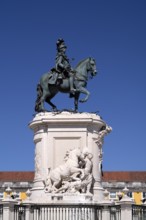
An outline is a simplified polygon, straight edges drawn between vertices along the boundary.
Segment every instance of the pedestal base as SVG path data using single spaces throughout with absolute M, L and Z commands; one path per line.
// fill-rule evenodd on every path
M 31 201 L 33 201 L 33 203 L 40 204 L 63 204 L 61 205 L 66 204 L 92 204 L 94 202 L 93 199 L 93 195 L 87 194 L 66 194 L 58 194 L 48 193 L 44 193 L 40 191 L 36 195 L 34 191 L 33 195 L 32 193 L 33 197 L 31 197 Z
M 101 173 L 102 151 L 102 146 L 104 135 L 108 133 L 109 131 L 105 122 L 98 115 L 89 113 L 74 113 L 66 112 L 58 113 L 47 112 L 43 113 L 39 113 L 34 117 L 33 121 L 29 124 L 30 128 L 34 130 L 35 154 L 35 173 L 34 184 L 32 190 L 31 200 L 49 200 L 53 198 L 55 199 L 69 202 L 70 198 L 75 201 L 87 202 L 93 200 L 98 201 L 103 200 L 103 189 L 101 183 Z M 55 197 L 52 193 L 51 198 L 45 190 L 45 186 L 44 184 L 49 174 L 49 170 L 52 170 L 59 166 L 64 161 L 64 157 L 66 154 L 66 152 L 76 148 L 82 151 L 86 147 L 93 156 L 92 163 L 93 161 L 93 167 L 92 172 L 95 184 L 91 190 L 93 193 L 93 198 L 91 199 L 92 196 L 84 195 L 69 196 L 56 194 Z

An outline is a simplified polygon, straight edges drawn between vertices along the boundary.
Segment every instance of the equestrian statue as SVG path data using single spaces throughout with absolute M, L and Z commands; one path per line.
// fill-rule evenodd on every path
M 75 69 L 72 68 L 66 54 L 66 48 L 67 48 L 63 39 L 58 39 L 56 44 L 57 48 L 56 63 L 55 67 L 50 70 L 50 72 L 46 73 L 42 76 L 38 85 L 37 86 L 37 97 L 35 105 L 35 111 L 38 112 L 42 112 L 47 111 L 44 106 L 44 102 L 46 102 L 51 106 L 53 111 L 57 111 L 57 107 L 51 102 L 51 99 L 59 92 L 65 93 L 69 93 L 70 94 L 70 98 L 74 98 L 74 111 L 77 112 L 78 110 L 78 101 L 82 102 L 82 103 L 87 101 L 89 97 L 90 93 L 86 88 L 88 79 L 89 72 L 91 77 L 91 78 L 97 74 L 96 68 L 96 64 L 94 59 L 90 57 L 83 60 L 79 62 L 75 68 Z M 84 99 L 79 100 L 80 93 L 82 93 L 86 95 Z

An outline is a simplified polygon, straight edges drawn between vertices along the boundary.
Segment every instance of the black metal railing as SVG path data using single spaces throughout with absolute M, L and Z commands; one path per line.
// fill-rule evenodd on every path
M 132 205 L 132 220 L 146 220 L 146 206 L 138 205 Z
M 109 206 L 110 216 L 110 220 L 121 220 L 121 207 L 119 205 L 115 205 L 113 206 Z
M 3 205 L 0 204 L 0 220 L 3 220 Z
M 102 207 L 100 206 L 81 205 L 57 205 L 53 204 L 55 205 L 35 205 L 31 206 L 32 220 L 40 220 L 44 219 L 51 220 L 63 220 L 61 219 L 70 220 L 102 220 Z
M 25 211 L 26 210 L 25 206 L 21 205 L 15 205 L 14 208 L 14 220 L 25 220 L 25 214 L 26 216 Z

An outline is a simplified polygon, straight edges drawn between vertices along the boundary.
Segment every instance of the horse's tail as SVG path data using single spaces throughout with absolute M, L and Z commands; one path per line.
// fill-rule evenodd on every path
M 39 83 L 37 86 L 37 90 L 36 88 L 37 92 L 37 98 L 35 104 L 35 111 L 38 112 L 39 112 L 41 100 L 41 98 L 43 94 L 43 90 L 41 85 Z

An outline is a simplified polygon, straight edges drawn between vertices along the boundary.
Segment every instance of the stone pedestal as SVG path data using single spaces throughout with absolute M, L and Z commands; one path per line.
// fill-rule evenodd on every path
M 50 196 L 45 192 L 44 187 L 44 181 L 47 177 L 48 173 L 48 168 L 53 169 L 61 164 L 67 151 L 68 150 L 76 148 L 83 150 L 86 146 L 93 155 L 93 176 L 95 181 L 93 188 L 93 200 L 99 202 L 103 199 L 103 190 L 101 182 L 101 174 L 102 152 L 102 147 L 104 135 L 110 132 L 111 128 L 107 126 L 105 122 L 98 115 L 89 113 L 70 113 L 65 111 L 61 113 L 46 112 L 44 113 L 39 113 L 35 116 L 33 120 L 28 126 L 34 131 L 35 155 L 35 176 L 32 191 L 31 199 L 38 201 L 39 199 L 43 199 L 43 201 L 49 201 Z

